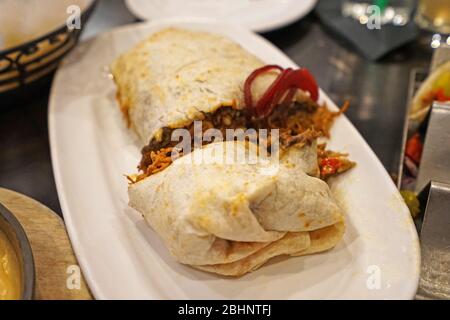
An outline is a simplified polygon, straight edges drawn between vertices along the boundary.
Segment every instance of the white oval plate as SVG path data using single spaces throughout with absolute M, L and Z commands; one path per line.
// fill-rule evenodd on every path
M 127 182 L 122 174 L 134 172 L 140 158 L 139 143 L 126 128 L 115 99 L 115 87 L 107 71 L 107 66 L 120 54 L 150 34 L 164 27 L 174 26 L 225 34 L 268 63 L 294 67 L 294 63 L 278 49 L 261 37 L 238 27 L 187 19 L 159 21 L 123 27 L 101 35 L 90 41 L 80 44 L 61 65 L 53 82 L 49 110 L 49 132 L 54 173 L 60 201 L 68 231 L 80 264 L 89 285 L 96 298 L 105 299 L 169 298 L 176 299 L 410 299 L 416 293 L 419 275 L 420 255 L 417 234 L 409 213 L 391 179 L 373 152 L 346 117 L 340 117 L 333 128 L 329 147 L 348 153 L 359 164 L 354 169 L 332 181 L 331 188 L 346 212 L 347 230 L 343 241 L 331 251 L 311 256 L 276 260 L 252 273 L 237 279 L 228 279 L 201 272 L 177 263 L 170 255 L 159 238 L 146 224 L 140 215 L 128 207 Z M 336 108 L 329 98 L 321 91 L 321 99 Z
M 127 8 L 137 17 L 143 20 L 150 20 L 164 18 L 177 18 L 184 17 L 216 19 L 222 23 L 239 24 L 252 30 L 258 32 L 267 32 L 287 25 L 305 16 L 315 7 L 317 0 L 223 0 L 126 0 Z

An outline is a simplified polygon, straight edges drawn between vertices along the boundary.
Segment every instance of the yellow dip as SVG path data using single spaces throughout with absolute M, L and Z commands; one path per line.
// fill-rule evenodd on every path
M 20 299 L 20 289 L 21 285 L 20 268 L 19 262 L 15 252 L 5 233 L 0 230 L 0 300 Z

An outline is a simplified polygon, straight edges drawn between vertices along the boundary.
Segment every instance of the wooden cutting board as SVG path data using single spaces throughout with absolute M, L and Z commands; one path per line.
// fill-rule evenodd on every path
M 35 262 L 36 274 L 36 284 L 35 299 L 40 300 L 88 300 L 93 298 L 82 276 L 75 256 L 65 228 L 64 223 L 60 217 L 50 209 L 38 202 L 24 195 L 6 189 L 0 188 L 0 202 L 12 212 L 21 223 L 27 235 L 31 245 Z

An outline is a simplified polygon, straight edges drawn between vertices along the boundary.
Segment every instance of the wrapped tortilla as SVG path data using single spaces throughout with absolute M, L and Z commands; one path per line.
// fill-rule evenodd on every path
M 173 28 L 167 28 L 156 33 L 117 59 L 112 66 L 119 104 L 131 128 L 137 132 L 143 143 L 142 159 L 139 168 L 143 173 L 130 178 L 129 194 L 130 206 L 142 213 L 148 223 L 159 235 L 172 255 L 180 262 L 205 271 L 231 276 L 239 276 L 256 269 L 274 256 L 311 254 L 332 248 L 343 237 L 344 225 L 342 211 L 333 200 L 328 185 L 319 178 L 318 149 L 314 135 L 308 128 L 324 122 L 331 123 L 335 115 L 321 108 L 300 90 L 295 92 L 292 103 L 276 110 L 271 116 L 260 123 L 249 123 L 245 114 L 244 83 L 252 72 L 265 64 L 233 41 L 219 35 Z M 226 161 L 230 148 L 238 154 L 255 152 L 260 145 L 239 141 L 215 142 L 194 150 L 173 161 L 169 154 L 175 148 L 171 135 L 176 128 L 185 128 L 192 132 L 193 120 L 202 120 L 203 127 L 218 129 L 222 132 L 229 128 L 281 129 L 283 149 L 266 157 L 259 154 L 257 163 Z M 276 71 L 269 71 L 257 77 L 250 88 L 256 102 L 268 89 L 279 75 Z M 219 155 L 207 161 L 196 162 L 195 158 L 210 159 L 212 155 Z
M 418 123 L 422 122 L 426 117 L 433 101 L 450 102 L 450 61 L 440 66 L 432 73 L 428 77 L 421 86 L 415 95 L 412 102 L 409 115 L 410 119 Z
M 170 28 L 154 34 L 150 38 L 117 59 L 111 68 L 118 88 L 117 96 L 122 110 L 129 120 L 130 124 L 136 131 L 145 144 L 164 127 L 181 127 L 200 117 L 200 111 L 211 112 L 222 106 L 235 106 L 240 103 L 241 86 L 246 77 L 256 68 L 263 64 L 260 60 L 243 50 L 240 46 L 225 38 L 207 33 Z
M 324 181 L 309 175 L 304 172 L 318 165 L 307 154 L 315 151 L 316 145 L 303 146 L 301 153 L 289 152 L 282 154 L 279 162 L 274 164 L 277 170 L 266 170 L 274 167 L 273 158 L 253 164 L 224 161 L 233 149 L 232 154 L 246 154 L 257 146 L 243 142 L 230 141 L 210 144 L 178 159 L 167 169 L 137 183 L 130 185 L 129 190 L 130 205 L 142 213 L 149 224 L 162 238 L 172 255 L 180 262 L 204 270 L 226 275 L 238 276 L 253 270 L 260 266 L 273 256 L 282 255 L 299 255 L 319 252 L 333 247 L 343 236 L 343 216 L 341 210 L 332 198 L 328 185 Z M 199 156 L 204 158 L 212 154 L 217 155 L 208 163 L 196 163 L 193 159 Z M 314 232 L 319 232 L 319 236 L 314 236 Z
M 262 61 L 229 39 L 220 35 L 174 28 L 162 29 L 117 58 L 111 67 L 117 87 L 117 100 L 131 128 L 138 133 L 143 145 L 142 158 L 139 169 L 149 175 L 165 168 L 165 164 L 154 164 L 152 152 L 157 153 L 166 148 L 174 148 L 177 144 L 173 137 L 174 129 L 183 128 L 193 131 L 193 121 L 202 120 L 203 132 L 209 128 L 219 129 L 224 135 L 226 129 L 281 129 L 285 133 L 283 141 L 295 140 L 294 136 L 303 133 L 306 129 L 314 128 L 323 132 L 327 137 L 329 128 L 335 116 L 339 114 L 328 111 L 326 106 L 320 106 L 310 98 L 310 93 L 297 89 L 292 98 L 292 103 L 276 110 L 267 120 L 260 123 L 249 123 L 244 88 L 245 82 L 254 71 L 265 65 Z M 280 71 L 276 69 L 261 73 L 252 81 L 251 90 L 253 101 L 258 101 L 279 77 Z
M 122 111 L 128 120 L 129 124 L 138 134 L 145 145 L 153 138 L 162 140 L 163 128 L 178 128 L 186 126 L 195 120 L 203 120 L 205 113 L 212 113 L 222 107 L 230 107 L 237 110 L 244 108 L 243 84 L 252 71 L 264 65 L 262 61 L 228 38 L 218 35 L 202 32 L 173 28 L 167 28 L 156 33 L 117 59 L 110 68 L 117 86 L 117 97 Z M 258 78 L 252 90 L 256 96 L 261 95 L 278 75 L 274 72 L 270 72 Z

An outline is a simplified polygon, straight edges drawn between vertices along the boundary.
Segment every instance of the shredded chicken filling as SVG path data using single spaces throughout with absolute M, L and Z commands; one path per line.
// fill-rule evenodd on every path
M 261 120 L 253 120 L 249 118 L 244 110 L 237 110 L 230 107 L 222 107 L 212 113 L 203 113 L 202 126 L 203 132 L 211 128 L 219 129 L 226 138 L 226 129 L 241 129 L 245 130 L 249 128 L 262 129 L 280 129 L 280 144 L 283 149 L 298 143 L 306 144 L 321 136 L 328 137 L 335 118 L 347 110 L 348 104 L 344 105 L 339 112 L 332 112 L 324 105 L 319 105 L 310 99 L 306 97 L 304 100 L 276 108 L 270 116 Z M 142 149 L 142 158 L 138 167 L 140 174 L 128 177 L 130 183 L 134 183 L 163 170 L 172 163 L 172 149 L 181 141 L 171 141 L 172 133 L 175 129 L 165 127 L 159 140 L 153 138 L 148 145 Z M 325 180 L 334 175 L 342 173 L 353 167 L 354 163 L 349 160 L 346 154 L 325 150 L 325 144 L 320 144 L 318 148 L 318 162 L 320 170 L 320 177 Z M 190 131 L 192 139 L 194 139 L 194 123 L 184 128 Z M 203 145 L 214 142 L 203 142 Z M 270 135 L 267 142 L 269 147 Z

